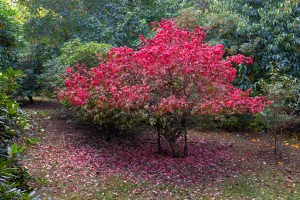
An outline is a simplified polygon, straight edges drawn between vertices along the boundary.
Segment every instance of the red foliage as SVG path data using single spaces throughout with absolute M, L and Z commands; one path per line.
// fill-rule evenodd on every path
M 59 91 L 59 99 L 69 101 L 72 105 L 82 107 L 91 100 L 99 109 L 109 109 L 136 110 L 144 108 L 159 116 L 167 114 L 183 114 L 187 115 L 204 114 L 211 114 L 224 112 L 231 113 L 243 113 L 247 112 L 256 113 L 264 109 L 266 103 L 263 97 L 249 97 L 250 90 L 243 91 L 234 87 L 231 83 L 234 79 L 236 75 L 236 69 L 231 65 L 236 64 L 251 64 L 253 60 L 240 54 L 224 59 L 224 48 L 221 44 L 212 46 L 204 42 L 205 32 L 203 28 L 195 27 L 194 31 L 189 31 L 177 28 L 172 21 L 163 21 L 158 26 L 155 37 L 151 39 L 146 39 L 140 35 L 141 41 L 143 46 L 137 51 L 127 47 L 121 47 L 112 49 L 109 53 L 109 61 L 100 63 L 98 67 L 87 69 L 79 67 L 77 71 L 67 68 L 68 76 L 66 79 L 66 89 Z

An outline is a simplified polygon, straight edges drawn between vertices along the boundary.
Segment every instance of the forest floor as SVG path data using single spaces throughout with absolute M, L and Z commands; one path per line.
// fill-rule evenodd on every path
M 29 170 L 30 175 L 34 177 L 31 186 L 35 188 L 41 199 L 170 199 L 289 199 L 300 199 L 300 143 L 296 133 L 284 141 L 284 154 L 282 159 L 278 159 L 274 154 L 266 133 L 247 133 L 219 131 L 201 131 L 194 127 L 188 130 L 189 157 L 183 158 L 171 158 L 170 150 L 166 142 L 162 141 L 163 155 L 157 154 L 156 133 L 151 128 L 143 127 L 124 133 L 115 134 L 109 142 L 104 139 L 105 135 L 98 129 L 91 125 L 84 124 L 77 119 L 72 111 L 62 107 L 56 101 L 40 100 L 32 104 L 23 103 L 22 107 L 24 111 L 30 114 L 35 126 L 41 126 L 40 139 L 38 143 L 29 148 L 23 162 L 24 166 Z M 182 150 L 183 139 L 179 139 L 178 143 Z

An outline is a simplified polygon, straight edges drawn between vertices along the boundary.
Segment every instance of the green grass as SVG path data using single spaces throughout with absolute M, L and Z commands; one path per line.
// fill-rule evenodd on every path
M 136 184 L 126 181 L 121 177 L 112 177 L 106 180 L 104 184 L 94 189 L 88 186 L 82 186 L 79 192 L 75 192 L 69 191 L 64 194 L 56 194 L 54 199 L 105 199 L 109 200 L 118 199 L 172 199 L 213 199 L 211 198 L 220 199 L 258 199 L 271 200 L 275 199 L 294 200 L 300 199 L 299 193 L 296 192 L 300 190 L 300 186 L 296 184 L 291 183 L 291 185 L 287 184 L 286 178 L 283 174 L 275 176 L 275 172 L 271 172 L 263 175 L 259 174 L 244 175 L 237 178 L 228 178 L 218 185 L 207 186 L 204 190 L 200 189 L 196 186 L 187 187 L 179 188 L 181 187 L 176 187 L 170 184 L 163 184 L 158 187 L 146 182 Z
M 275 199 L 294 200 L 300 200 L 300 194 L 297 192 L 300 191 L 300 185 L 291 180 L 287 179 L 286 175 L 282 174 L 278 174 L 275 172 L 265 172 L 262 174 L 258 174 L 244 175 L 238 178 L 229 178 L 224 181 L 218 188 L 220 189 L 216 199 L 262 199 L 266 200 L 270 199 L 271 200 Z M 214 191 L 208 190 L 211 194 Z

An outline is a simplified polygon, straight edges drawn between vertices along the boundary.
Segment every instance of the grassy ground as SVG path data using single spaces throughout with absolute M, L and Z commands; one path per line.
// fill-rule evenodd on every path
M 24 111 L 31 113 L 38 126 L 42 126 L 45 131 L 41 133 L 41 139 L 39 143 L 28 150 L 28 154 L 23 160 L 24 164 L 35 179 L 31 184 L 36 188 L 39 195 L 42 199 L 300 199 L 300 170 L 299 141 L 296 133 L 285 141 L 284 157 L 280 160 L 273 155 L 272 148 L 265 134 L 230 133 L 220 131 L 202 132 L 196 129 L 190 129 L 188 134 L 189 140 L 189 157 L 173 159 L 170 155 L 170 150 L 167 144 L 163 141 L 163 155 L 157 154 L 155 132 L 148 128 L 142 127 L 133 131 L 117 135 L 109 142 L 105 141 L 101 131 L 92 126 L 82 124 L 74 117 L 72 112 L 61 107 L 55 102 L 41 100 L 31 104 L 23 104 Z M 180 139 L 178 144 L 182 146 L 184 142 Z

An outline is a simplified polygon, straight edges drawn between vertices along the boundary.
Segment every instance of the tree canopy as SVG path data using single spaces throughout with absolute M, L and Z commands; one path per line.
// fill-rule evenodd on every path
M 16 11 L 12 8 L 9 5 L 9 4 L 2 0 L 0 0 L 0 67 L 9 67 L 13 65 L 16 59 L 15 56 L 15 49 L 17 44 L 20 31 L 20 24 L 17 19 L 16 16 Z

